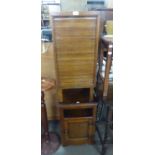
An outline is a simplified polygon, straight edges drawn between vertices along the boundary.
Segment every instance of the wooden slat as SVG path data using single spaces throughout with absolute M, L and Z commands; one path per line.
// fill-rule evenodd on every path
M 64 65 L 65 66 L 61 65 L 60 68 L 58 65 L 58 71 L 60 76 L 61 74 L 61 77 L 64 73 L 69 72 L 68 74 L 73 75 L 77 75 L 76 72 L 78 72 L 80 74 L 79 72 L 81 71 L 82 72 L 90 72 L 88 73 L 93 72 L 93 69 L 88 67 L 83 67 L 82 65 L 78 66 L 76 66 Z M 93 67 L 93 65 L 90 65 L 90 67 Z M 67 66 L 69 67 L 67 68 L 66 66 Z M 61 72 L 63 73 L 60 73 Z
M 75 51 L 73 50 L 78 50 L 80 51 L 82 49 L 86 49 L 91 51 L 94 50 L 95 42 L 96 41 L 92 38 L 73 37 L 64 37 L 66 38 L 57 39 L 56 37 L 55 44 L 55 45 L 57 52 L 62 52 L 66 50 Z
M 83 82 L 89 83 L 92 82 L 92 79 L 89 78 L 86 78 L 86 77 L 84 78 L 84 76 L 82 76 L 83 78 L 80 79 L 77 77 L 77 78 L 68 78 L 68 79 L 64 79 L 62 81 L 60 80 L 61 83 L 74 83 L 74 85 L 78 85 L 76 84 L 78 82 L 78 83 L 83 83 Z M 81 77 L 81 76 L 80 76 Z
M 71 37 L 82 36 L 80 35 L 87 37 L 85 36 L 90 37 L 96 36 L 95 35 L 95 28 L 68 28 L 70 27 L 63 29 L 65 28 L 57 28 L 55 32 L 55 35 L 58 37 Z
M 94 59 L 94 52 L 88 53 L 84 51 L 83 50 L 83 54 L 82 51 L 79 55 L 79 53 L 75 53 L 71 52 L 69 53 L 71 54 L 63 53 L 64 52 L 58 53 L 58 61 L 62 61 L 60 62 L 64 61 L 68 61 L 68 59 L 70 63 L 72 59 L 73 63 L 75 61 L 93 61 Z
M 71 59 L 76 60 L 81 59 L 85 61 L 90 60 L 94 60 L 94 52 L 96 51 L 88 50 L 83 50 L 79 51 L 78 49 L 76 50 L 73 51 L 75 52 L 71 51 L 65 51 L 57 53 L 58 59 L 59 60 L 63 59 L 61 60 L 67 60 L 73 58 Z
M 69 104 L 58 104 L 58 107 L 65 109 L 78 109 L 79 107 L 83 109 L 92 107 L 96 108 L 97 104 L 98 103 L 93 102 L 93 103 L 87 102 L 89 103 L 72 104 L 67 103 Z M 77 119 L 78 119 L 78 118 L 77 117 Z
M 85 88 L 93 86 L 93 81 L 91 77 L 91 79 L 85 78 L 86 79 L 82 78 L 84 79 L 78 79 L 80 78 L 74 79 L 73 78 L 66 80 L 61 80 L 63 81 L 59 80 L 60 84 L 61 87 L 68 88 Z
M 68 18 L 55 18 L 54 21 L 54 26 L 57 28 L 73 28 L 71 27 L 80 28 L 88 28 L 88 24 L 89 26 L 89 28 L 93 28 L 96 27 L 96 17 L 86 17 L 80 18 L 82 17 L 77 17 L 73 18 L 72 17 Z
M 58 66 L 63 68 L 64 69 L 72 68 L 75 69 L 72 67 L 77 67 L 75 66 L 80 67 L 78 66 L 87 68 L 89 64 L 90 65 L 94 65 L 94 62 L 92 61 L 93 59 L 93 57 L 91 61 L 91 58 L 89 61 L 88 58 L 86 62 L 85 60 L 83 61 L 79 61 L 81 62 L 77 61 L 80 59 L 70 60 L 66 61 L 68 60 L 64 61 L 64 60 L 59 61 L 58 59 L 58 64 L 59 62 Z M 87 66 L 82 66 L 85 65 Z
M 75 56 L 75 57 L 79 55 L 81 55 L 88 54 L 89 56 L 89 54 L 93 57 L 95 53 L 95 50 L 88 47 L 83 47 L 85 48 L 81 47 L 79 48 L 75 48 L 72 50 L 68 48 L 67 50 L 67 48 L 63 50 L 64 49 L 59 49 L 59 53 L 57 53 L 58 58 L 61 57 L 59 58 L 66 57 L 67 55 L 71 55 L 72 57 Z

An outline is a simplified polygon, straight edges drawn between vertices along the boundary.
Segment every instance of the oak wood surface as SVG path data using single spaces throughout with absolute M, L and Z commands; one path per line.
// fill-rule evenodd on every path
M 96 103 L 92 103 L 88 102 L 90 103 L 84 103 L 70 104 L 69 103 L 65 104 L 62 103 L 58 104 L 59 109 L 60 108 L 67 109 L 77 109 L 82 108 L 86 108 L 90 107 L 88 108 L 96 106 Z
M 58 91 L 59 101 L 61 102 L 63 101 L 62 90 L 66 88 L 91 88 L 90 97 L 92 101 L 93 94 L 92 96 L 92 90 L 96 83 L 96 72 L 97 54 L 98 50 L 99 30 L 99 14 L 95 12 L 79 12 L 79 15 L 73 15 L 72 12 L 57 13 L 52 15 L 53 38 L 55 55 L 56 70 L 57 78 Z
M 65 145 L 76 144 L 80 144 L 89 143 L 89 144 L 93 143 L 93 137 L 95 132 L 96 110 L 96 103 L 81 103 L 77 104 L 59 104 L 60 114 L 60 122 L 61 130 L 62 144 Z M 68 115 L 65 114 L 68 113 Z M 77 110 L 76 112 L 74 111 Z M 82 114 L 81 112 L 82 110 Z

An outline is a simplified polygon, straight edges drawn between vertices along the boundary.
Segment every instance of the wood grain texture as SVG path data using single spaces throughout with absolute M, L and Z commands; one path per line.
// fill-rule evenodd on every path
M 98 13 L 94 12 L 90 12 L 86 13 L 84 12 L 80 12 L 79 15 L 75 16 L 68 12 L 62 12 L 64 13 L 60 13 L 52 15 L 53 33 L 54 48 L 56 68 L 57 79 L 58 89 L 61 89 L 58 91 L 59 97 L 59 101 L 62 102 L 62 95 L 60 95 L 62 89 L 71 88 L 91 88 L 95 86 L 96 82 L 96 72 L 97 54 L 98 50 L 99 30 L 99 17 Z
M 61 132 L 62 144 L 65 145 L 76 144 L 80 144 L 89 143 L 89 144 L 93 143 L 93 137 L 95 132 L 96 110 L 96 103 L 85 103 L 81 104 L 59 104 L 60 114 L 60 120 Z

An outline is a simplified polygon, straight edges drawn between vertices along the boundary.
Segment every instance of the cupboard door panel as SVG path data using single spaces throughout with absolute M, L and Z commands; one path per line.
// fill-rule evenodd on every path
M 93 132 L 92 133 L 94 126 L 92 126 L 93 122 L 92 118 L 85 118 L 77 119 L 71 118 L 73 119 L 70 119 L 64 122 L 65 130 L 65 143 L 70 144 L 76 144 L 89 143 L 91 138 L 92 138 Z

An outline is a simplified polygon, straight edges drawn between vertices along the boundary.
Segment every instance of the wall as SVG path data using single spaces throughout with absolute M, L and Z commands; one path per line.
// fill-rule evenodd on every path
M 108 8 L 113 8 L 113 0 L 105 0 L 105 7 Z
M 87 0 L 62 0 L 60 1 L 61 3 L 61 11 L 87 11 Z

